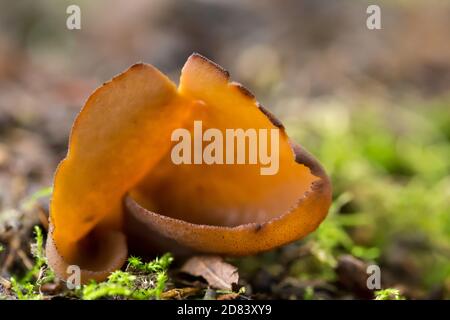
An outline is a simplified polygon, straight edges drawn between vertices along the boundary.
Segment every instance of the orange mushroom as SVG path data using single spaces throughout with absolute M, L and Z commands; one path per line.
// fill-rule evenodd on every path
M 51 226 L 46 248 L 49 264 L 62 279 L 67 278 L 67 267 L 74 264 L 80 266 L 83 283 L 91 279 L 102 280 L 112 271 L 121 267 L 128 253 L 128 249 L 144 254 L 166 250 L 179 254 L 193 251 L 227 255 L 248 255 L 271 249 L 301 238 L 315 230 L 325 217 L 331 202 L 331 188 L 329 179 L 321 166 L 307 151 L 290 141 L 281 123 L 258 103 L 252 94 L 240 84 L 229 81 L 229 74 L 219 66 L 197 54 L 192 54 L 184 66 L 178 88 L 154 67 L 138 63 L 98 89 L 91 95 L 74 123 L 67 156 L 58 167 L 54 182 L 54 192 L 51 203 Z M 194 135 L 193 121 L 201 121 L 204 128 L 214 128 L 224 133 L 227 129 L 279 130 L 278 159 L 277 174 L 261 175 L 260 166 L 253 164 L 174 164 L 171 158 L 172 139 L 171 134 L 175 129 L 184 128 Z

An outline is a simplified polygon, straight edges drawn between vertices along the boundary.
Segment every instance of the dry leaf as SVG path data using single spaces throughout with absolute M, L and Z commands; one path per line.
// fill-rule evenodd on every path
M 182 266 L 181 271 L 191 275 L 204 278 L 210 286 L 217 289 L 232 290 L 232 285 L 238 283 L 239 277 L 237 268 L 226 262 L 220 257 L 216 256 L 196 256 L 191 258 Z
M 237 299 L 240 295 L 237 293 L 226 293 L 228 294 L 223 294 L 218 296 L 217 299 L 218 300 L 233 300 Z
M 162 293 L 160 298 L 163 299 L 181 299 L 186 298 L 190 296 L 198 294 L 201 290 L 201 288 L 187 287 L 188 288 L 173 289 L 166 291 Z

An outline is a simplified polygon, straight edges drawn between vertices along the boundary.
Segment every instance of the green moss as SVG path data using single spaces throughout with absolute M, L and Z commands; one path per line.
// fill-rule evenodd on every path
M 141 258 L 132 256 L 128 259 L 128 268 L 133 268 L 133 269 L 145 272 L 158 272 L 162 271 L 167 270 L 167 269 L 173 261 L 173 258 L 171 254 L 167 253 L 161 257 L 157 257 L 155 260 L 145 263 L 141 262 Z
M 35 283 L 30 282 L 23 282 L 21 283 L 17 281 L 13 276 L 11 279 L 11 288 L 12 292 L 16 294 L 18 300 L 39 300 L 43 297 L 37 292 Z
M 141 258 L 131 256 L 128 260 L 128 265 L 125 271 L 116 271 L 111 274 L 105 282 L 99 283 L 92 282 L 82 287 L 80 291 L 80 299 L 92 300 L 110 297 L 118 299 L 134 299 L 138 300 L 159 299 L 164 290 L 168 279 L 167 270 L 174 258 L 168 253 L 161 257 L 146 263 L 142 262 Z
M 315 296 L 314 288 L 311 286 L 307 286 L 304 293 L 303 298 L 303 300 L 314 300 Z
M 386 289 L 375 291 L 375 300 L 405 300 L 405 297 L 403 297 L 398 289 L 397 289 L 390 288 Z

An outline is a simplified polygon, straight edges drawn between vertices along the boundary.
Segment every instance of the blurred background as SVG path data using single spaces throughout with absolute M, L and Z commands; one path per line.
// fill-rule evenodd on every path
M 450 299 L 450 1 L 399 1 L 251 0 L 55 1 L 12 1 L 0 0 L 0 241 L 6 249 L 0 253 L 0 275 L 8 276 L 25 261 L 11 252 L 28 252 L 30 226 L 39 223 L 45 226 L 49 198 L 34 206 L 26 205 L 48 191 L 56 165 L 65 155 L 71 124 L 89 94 L 99 85 L 138 61 L 150 62 L 177 82 L 182 65 L 192 52 L 199 52 L 229 70 L 233 79 L 242 83 L 252 91 L 263 105 L 283 120 L 290 136 L 317 156 L 332 178 L 335 200 L 329 216 L 316 233 L 301 241 L 270 253 L 233 261 L 239 265 L 242 281 L 256 297 L 292 299 L 323 298 L 370 298 L 374 295 L 366 287 L 366 266 L 375 263 L 381 267 L 383 288 L 396 288 L 407 298 Z M 367 30 L 368 4 L 378 4 L 381 8 L 382 30 Z M 81 7 L 81 30 L 68 30 L 66 9 L 71 3 Z

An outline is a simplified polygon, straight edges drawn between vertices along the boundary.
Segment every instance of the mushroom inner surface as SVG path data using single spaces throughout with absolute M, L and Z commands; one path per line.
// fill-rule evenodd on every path
M 286 137 L 280 133 L 279 148 L 279 170 L 277 174 L 271 175 L 261 175 L 259 164 L 182 164 L 174 165 L 169 152 L 130 194 L 140 205 L 155 213 L 197 224 L 224 226 L 231 227 L 249 223 L 263 223 L 287 212 L 290 208 L 295 207 L 300 198 L 310 189 L 312 183 L 317 179 L 306 166 L 295 162 L 292 149 Z

